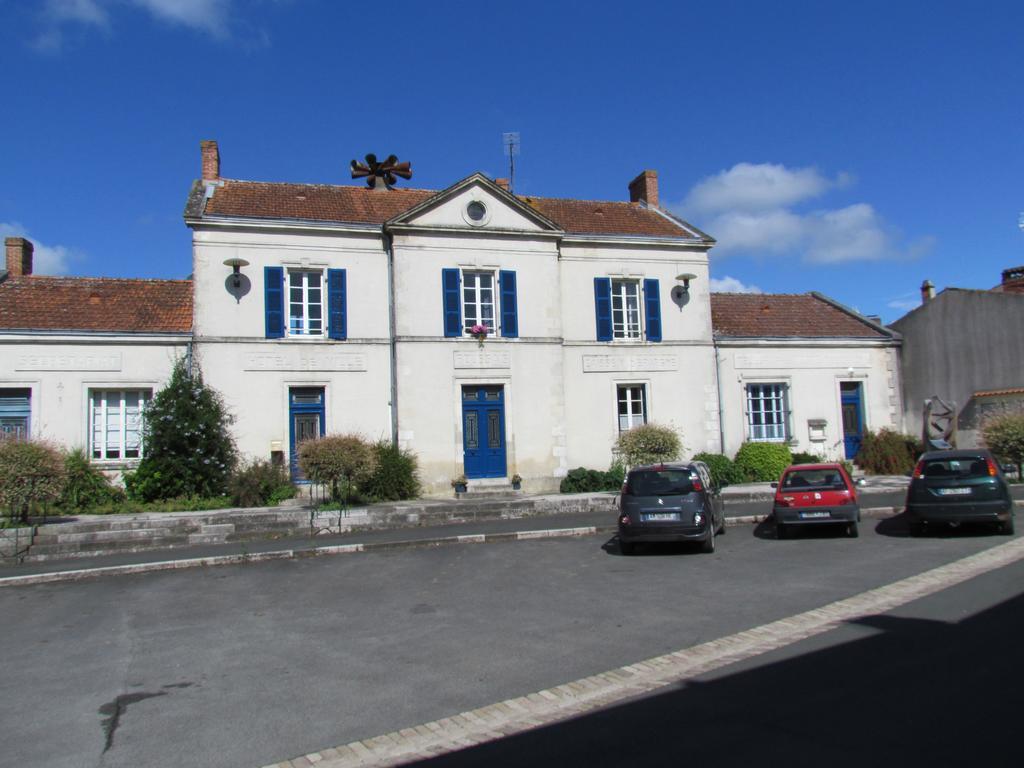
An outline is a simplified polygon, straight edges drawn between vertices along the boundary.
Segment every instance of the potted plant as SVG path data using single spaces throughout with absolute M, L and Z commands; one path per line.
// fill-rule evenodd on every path
M 481 347 L 488 334 L 488 327 L 485 325 L 477 323 L 466 331 L 475 338 Z
M 451 480 L 451 485 L 457 494 L 465 493 L 467 490 L 468 478 L 463 474 Z
M 514 490 L 519 490 L 521 486 L 522 481 L 522 477 L 517 473 L 511 477 L 511 483 Z

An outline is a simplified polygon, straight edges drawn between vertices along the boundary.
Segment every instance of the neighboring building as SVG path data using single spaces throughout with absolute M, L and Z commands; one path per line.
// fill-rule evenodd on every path
M 1001 283 L 991 290 L 948 288 L 935 295 L 930 280 L 922 284 L 922 304 L 890 325 L 902 335 L 901 367 L 903 379 L 904 420 L 908 431 L 917 435 L 922 434 L 925 399 L 937 396 L 957 406 L 957 443 L 962 447 L 977 446 L 979 428 L 984 416 L 1002 409 L 1021 407 L 1016 392 L 1024 386 L 1024 267 L 1003 270 Z
M 893 331 L 814 291 L 803 295 L 715 294 L 711 296 L 712 319 L 718 352 L 725 453 L 732 455 L 746 439 L 789 443 L 794 449 L 834 459 L 855 457 L 866 429 L 901 429 L 900 389 L 898 360 L 899 338 Z
M 0 278 L 0 379 L 0 428 L 8 435 L 44 437 L 65 446 L 82 448 L 102 467 L 113 472 L 132 465 L 143 452 L 141 418 L 143 403 L 167 381 L 175 358 L 185 354 L 189 342 L 192 315 L 191 282 L 179 281 L 47 277 L 32 275 L 33 244 L 21 237 L 6 238 L 6 272 Z
M 715 240 L 658 207 L 657 173 L 646 170 L 630 183 L 628 203 L 514 196 L 505 182 L 474 174 L 441 191 L 254 182 L 221 178 L 218 145 L 202 142 L 202 175 L 189 194 L 184 219 L 193 232 L 193 274 L 190 282 L 32 277 L 30 244 L 20 239 L 8 245 L 8 277 L 0 283 L 0 342 L 17 353 L 0 355 L 0 416 L 9 430 L 85 447 L 107 467 L 130 467 L 145 449 L 139 440 L 141 405 L 168 378 L 174 359 L 189 350 L 235 416 L 234 435 L 242 455 L 287 462 L 297 477 L 294 448 L 302 438 L 354 431 L 373 439 L 394 440 L 417 454 L 426 493 L 448 494 L 450 480 L 464 473 L 476 484 L 503 484 L 519 473 L 526 491 L 552 490 L 572 467 L 606 468 L 619 432 L 650 421 L 673 426 L 689 452 L 734 452 L 743 440 L 785 441 L 794 448 L 834 457 L 853 449 L 864 427 L 899 426 L 897 335 L 822 296 L 710 295 L 708 253 Z

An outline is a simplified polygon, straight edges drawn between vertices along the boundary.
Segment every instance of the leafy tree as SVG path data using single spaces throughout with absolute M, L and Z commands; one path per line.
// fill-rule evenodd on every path
M 985 443 L 992 452 L 1002 460 L 1012 462 L 1017 465 L 1017 475 L 1019 480 L 1024 476 L 1021 472 L 1024 464 L 1024 413 L 1006 413 L 987 419 L 982 428 L 982 433 Z
M 340 500 L 343 492 L 347 500 L 355 489 L 363 489 L 377 469 L 379 460 L 373 445 L 359 434 L 342 434 L 307 440 L 298 445 L 298 459 L 301 470 L 312 481 L 330 486 L 333 499 Z
M 205 384 L 201 372 L 195 364 L 190 375 L 185 359 L 178 359 L 166 386 L 156 394 L 145 410 L 144 436 L 145 454 L 136 472 L 126 476 L 126 485 L 131 498 L 147 501 L 185 497 L 211 497 L 224 495 L 238 456 L 230 432 L 231 419 L 219 393 Z
M 652 463 L 671 461 L 678 459 L 682 451 L 682 445 L 678 434 L 670 427 L 654 424 L 644 424 L 621 433 L 616 443 L 616 447 L 626 465 L 630 467 Z
M 11 517 L 16 517 L 22 522 L 27 522 L 31 504 L 55 500 L 61 495 L 66 479 L 66 471 L 61 453 L 53 446 L 43 441 L 30 441 L 0 438 L 0 503 L 9 509 Z

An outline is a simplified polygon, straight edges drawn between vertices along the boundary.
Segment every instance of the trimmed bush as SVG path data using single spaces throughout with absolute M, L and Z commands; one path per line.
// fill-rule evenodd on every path
M 351 499 L 355 491 L 363 491 L 365 485 L 377 470 L 378 458 L 373 446 L 362 436 L 355 434 L 343 434 L 308 440 L 299 444 L 297 451 L 300 468 L 311 481 L 330 486 L 332 500 L 341 501 L 343 490 L 346 501 Z
M 0 505 L 7 507 L 9 516 L 27 522 L 31 505 L 53 501 L 60 497 L 66 481 L 67 474 L 63 457 L 55 447 L 43 441 L 27 441 L 0 438 Z
M 863 437 L 860 449 L 855 458 L 856 463 L 868 474 L 883 475 L 903 475 L 913 470 L 918 457 L 923 451 L 923 447 L 916 438 L 884 428 L 876 432 L 870 430 L 866 431 Z
M 788 445 L 781 443 L 757 442 L 744 442 L 737 453 L 734 461 L 737 472 L 744 482 L 768 482 L 778 480 L 786 468 L 792 464 L 792 455 Z
M 615 463 L 607 472 L 580 467 L 569 471 L 560 484 L 560 493 L 576 493 L 610 491 L 616 491 L 621 488 L 624 476 L 624 469 L 621 464 Z
M 713 481 L 720 489 L 732 484 L 744 481 L 733 461 L 723 454 L 717 454 L 702 452 L 693 456 L 693 460 L 704 462 L 708 466 Z
M 644 424 L 621 433 L 616 443 L 616 447 L 626 466 L 630 467 L 647 464 L 672 461 L 678 459 L 683 448 L 678 434 L 670 427 L 654 424 Z
M 188 497 L 215 497 L 225 495 L 236 461 L 236 451 L 230 432 L 231 419 L 218 392 L 204 384 L 201 372 L 195 364 L 190 376 L 185 359 L 179 359 L 175 364 L 169 383 L 156 394 L 145 410 L 144 435 L 145 454 L 136 472 L 125 475 L 126 488 L 131 499 L 145 501 Z
M 792 464 L 813 464 L 825 462 L 825 459 L 820 455 L 802 451 L 792 453 Z
M 74 512 L 90 510 L 96 507 L 123 501 L 125 495 L 123 490 L 112 485 L 108 478 L 91 462 L 83 449 L 77 448 L 64 454 L 64 463 L 67 480 L 57 504 L 64 512 Z
M 269 506 L 274 505 L 285 499 L 292 498 L 295 494 L 295 488 L 291 483 L 287 472 L 283 466 L 275 465 L 265 460 L 255 460 L 240 467 L 232 476 L 229 482 L 230 495 L 235 506 L 246 507 Z
M 986 420 L 982 428 L 982 433 L 986 446 L 1002 461 L 1011 462 L 1017 465 L 1017 474 L 1018 480 L 1024 478 L 1021 472 L 1024 461 L 1024 414 L 1014 413 L 1006 413 Z
M 382 440 L 373 445 L 377 463 L 376 469 L 365 483 L 362 490 L 371 498 L 381 501 L 394 501 L 415 498 L 419 495 L 420 488 L 417 456 L 411 451 L 405 450 L 393 445 L 389 440 Z

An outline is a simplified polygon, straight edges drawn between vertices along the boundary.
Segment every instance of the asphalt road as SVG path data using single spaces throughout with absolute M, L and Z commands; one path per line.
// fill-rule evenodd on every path
M 256 766 L 423 722 L 731 634 L 874 588 L 1002 543 L 1006 538 L 963 531 L 944 537 L 909 539 L 896 519 L 867 523 L 856 541 L 815 532 L 793 541 L 775 541 L 763 527 L 733 526 L 713 556 L 678 547 L 657 547 L 627 559 L 604 537 L 384 552 L 10 589 L 0 592 L 3 633 L 0 766 Z M 707 685 L 692 685 L 574 721 L 441 759 L 479 764 L 598 764 L 679 762 L 682 750 L 700 762 L 729 762 L 767 745 L 765 763 L 817 764 L 840 742 L 863 763 L 873 742 L 889 750 L 909 733 L 947 744 L 955 732 L 943 730 L 959 710 L 968 726 L 992 721 L 982 743 L 1004 745 L 1005 707 L 1018 702 L 1017 670 L 1003 652 L 1020 637 L 1021 568 L 1015 566 L 907 607 L 905 616 L 879 618 L 877 625 L 846 628 L 708 677 Z M 1007 689 L 990 708 L 983 696 L 1005 683 Z M 967 705 L 957 710 L 950 694 L 962 691 Z

